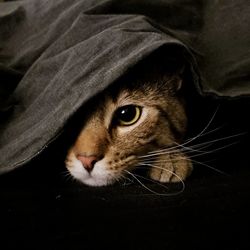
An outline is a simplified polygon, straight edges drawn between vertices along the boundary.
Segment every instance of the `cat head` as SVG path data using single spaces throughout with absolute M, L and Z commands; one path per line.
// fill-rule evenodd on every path
M 163 73 L 158 70 L 151 70 L 141 73 L 132 74 L 134 77 L 125 77 L 116 84 L 111 87 L 95 98 L 91 105 L 85 106 L 89 111 L 80 132 L 72 146 L 69 150 L 66 160 L 66 167 L 74 178 L 85 184 L 92 186 L 101 186 L 111 184 L 124 177 L 128 171 L 135 169 L 140 164 L 140 158 L 149 152 L 163 148 L 169 147 L 181 140 L 185 132 L 187 121 L 183 101 L 179 93 L 182 83 L 182 79 L 178 73 Z

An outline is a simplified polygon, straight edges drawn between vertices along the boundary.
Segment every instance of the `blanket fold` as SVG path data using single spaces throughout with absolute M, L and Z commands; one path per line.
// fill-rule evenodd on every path
M 90 99 L 114 83 L 130 69 L 140 61 L 159 50 L 165 51 L 161 55 L 166 58 L 181 54 L 188 66 L 195 83 L 201 94 L 210 94 L 224 97 L 235 97 L 246 96 L 250 94 L 250 55 L 250 39 L 249 30 L 250 5 L 247 0 L 220 2 L 214 0 L 210 1 L 179 0 L 175 1 L 168 0 L 164 1 L 136 0 L 125 1 L 115 0 L 106 1 L 88 0 L 61 0 L 57 1 L 35 0 L 26 0 L 22 1 L 0 3 L 0 98 L 0 173 L 4 173 L 23 165 L 42 151 L 60 132 L 69 118 Z M 11 81 L 7 81 L 2 72 L 8 72 L 8 76 Z M 231 16 L 235 17 L 233 21 Z

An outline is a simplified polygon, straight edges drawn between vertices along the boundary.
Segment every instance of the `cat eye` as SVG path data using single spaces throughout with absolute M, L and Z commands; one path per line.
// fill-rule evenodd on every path
M 114 121 L 117 125 L 122 126 L 130 126 L 136 123 L 139 119 L 141 115 L 142 109 L 141 107 L 134 105 L 128 105 L 120 107 L 116 110 L 114 118 L 115 119 Z

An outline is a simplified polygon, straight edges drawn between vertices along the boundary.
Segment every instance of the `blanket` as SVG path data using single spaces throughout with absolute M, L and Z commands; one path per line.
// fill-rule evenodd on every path
M 229 1 L 205 0 L 88 0 L 59 0 L 55 1 L 41 0 L 25 0 L 21 1 L 0 2 L 0 173 L 4 173 L 23 165 L 38 155 L 60 134 L 68 120 L 89 100 L 115 82 L 138 63 L 157 51 L 162 50 L 162 57 L 167 58 L 176 55 L 180 56 L 185 60 L 195 85 L 201 95 L 211 95 L 219 98 L 224 97 L 231 98 L 249 96 L 250 92 L 250 4 L 248 0 Z

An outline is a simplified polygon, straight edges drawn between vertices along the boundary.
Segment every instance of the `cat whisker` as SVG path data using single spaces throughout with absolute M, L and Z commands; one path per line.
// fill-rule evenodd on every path
M 224 175 L 228 176 L 229 175 L 225 172 L 218 169 L 207 164 L 206 163 L 195 160 L 190 160 L 193 162 L 197 164 L 197 165 L 201 165 L 206 167 L 214 171 L 223 175 Z
M 156 192 L 148 187 L 139 180 L 136 176 L 136 175 L 127 170 L 124 170 L 125 172 L 131 176 L 143 187 L 147 190 L 156 195 L 165 195 L 157 192 Z
M 65 180 L 66 181 L 70 181 L 74 180 L 74 178 L 68 170 L 64 171 L 61 173 L 61 174 Z
M 177 151 L 179 148 L 179 144 L 174 143 L 176 144 L 172 146 L 167 146 L 166 148 L 162 148 L 157 150 L 150 151 L 149 153 L 151 154 L 152 152 L 152 154 L 157 153 L 159 153 L 166 150 L 171 151 Z
M 192 146 L 189 147 L 196 148 L 202 146 L 206 146 L 208 144 L 213 144 L 217 142 L 223 141 L 234 138 L 242 136 L 246 134 L 247 133 L 239 133 L 237 134 L 232 135 L 228 136 L 227 136 L 212 140 L 197 144 L 196 144 Z M 185 144 L 178 144 L 182 146 Z
M 139 156 L 138 157 L 139 159 L 151 157 L 162 155 L 168 154 L 172 154 L 180 152 L 180 149 L 174 150 L 169 150 L 169 148 L 167 148 L 159 150 L 159 152 L 151 153 L 151 151 L 145 155 Z
M 184 142 L 185 143 L 179 144 L 175 142 L 173 143 L 176 145 L 169 147 L 157 150 L 152 151 L 148 152 L 153 154 L 156 153 L 164 152 L 165 150 L 169 150 L 169 152 L 172 152 L 172 150 L 176 150 L 175 151 L 179 150 L 180 146 L 181 148 L 185 148 L 188 149 L 192 147 L 186 147 L 184 146 L 190 142 L 190 138 L 189 140 Z M 222 128 L 224 126 L 220 126 L 222 127 L 219 127 L 207 132 L 208 133 L 203 133 L 203 135 L 202 136 L 212 133 Z M 198 138 L 196 135 L 194 138 Z M 206 145 L 205 145 L 204 148 L 208 146 Z M 202 149 L 201 147 L 200 149 Z
M 177 195 L 181 193 L 185 190 L 185 185 L 183 181 L 178 175 L 171 171 L 164 168 L 159 167 L 151 164 L 143 164 L 141 163 L 136 166 L 141 168 L 146 166 L 147 170 L 149 168 L 157 168 L 162 170 L 165 171 L 169 172 L 175 176 L 179 179 L 182 186 L 181 190 L 177 192 L 171 193 L 159 193 L 149 188 L 136 177 L 142 178 L 151 182 L 155 183 L 159 186 L 164 187 L 165 189 L 169 189 L 165 185 L 158 182 L 154 180 L 150 179 L 147 178 L 130 172 L 131 171 L 125 170 L 124 171 L 130 175 L 141 185 L 146 189 L 154 194 L 164 196 L 170 196 Z
M 198 144 L 191 146 L 184 146 L 181 144 L 179 144 L 179 145 L 181 149 L 180 151 L 183 152 L 198 152 L 202 153 L 207 151 L 202 150 L 205 149 L 211 146 L 212 144 L 213 146 L 213 143 L 209 143 L 209 142 L 203 146 L 199 146 Z
M 63 175 L 67 176 L 69 173 L 69 171 L 68 170 L 64 170 L 63 172 L 62 170 L 60 174 Z
M 150 160 L 139 161 L 140 164 L 152 164 L 152 163 L 156 164 L 160 163 L 158 164 L 163 163 L 170 163 L 174 160 L 170 159 L 162 160 L 148 159 Z M 186 160 L 186 158 L 181 156 L 179 156 L 175 158 L 176 161 L 181 160 Z
M 180 192 L 183 192 L 185 188 L 185 184 L 183 180 L 175 173 L 174 172 L 162 167 L 157 166 L 152 164 L 142 164 L 145 166 L 150 166 L 148 167 L 159 169 L 167 172 L 172 174 L 179 180 L 182 185 L 182 191 Z
M 199 136 L 198 135 L 198 134 L 193 137 L 191 137 L 188 139 L 186 140 L 188 141 L 194 138 L 194 137 L 198 139 L 199 138 L 205 136 L 206 136 L 213 133 L 218 131 L 222 129 L 225 125 L 220 125 L 222 126 L 219 126 L 213 129 L 209 130 L 208 131 L 203 133 Z
M 207 143 L 202 143 L 201 148 L 199 144 L 192 146 L 187 147 L 182 144 L 177 144 L 176 146 L 172 147 L 167 147 L 159 150 L 151 151 L 145 155 L 137 157 L 140 158 L 144 158 L 151 157 L 168 154 L 172 154 L 182 152 L 197 151 L 204 152 L 206 151 L 201 151 L 201 149 L 208 147 L 213 144 L 211 143 L 213 142 L 205 142 Z M 194 149 L 197 148 L 199 149 Z M 176 150 L 173 150 L 174 149 Z
M 229 144 L 228 144 L 224 146 L 220 147 L 214 149 L 209 151 L 205 151 L 201 153 L 193 154 L 194 155 L 189 154 L 189 158 L 193 158 L 198 157 L 209 154 L 211 154 L 224 149 L 232 146 L 233 145 L 237 144 L 239 142 L 234 142 Z M 190 153 L 192 153 L 191 151 Z
M 213 150 L 198 154 L 189 156 L 189 160 L 192 162 L 198 164 L 196 165 L 201 165 L 206 167 L 219 173 L 224 175 L 228 175 L 228 174 L 207 164 L 193 159 L 194 158 L 204 155 L 213 153 L 222 149 L 229 147 L 236 143 L 233 143 Z M 155 160 L 155 158 L 151 158 L 153 159 L 148 159 L 143 161 L 139 161 L 139 164 L 142 165 L 147 165 L 147 164 L 151 166 L 151 164 L 155 164 L 168 163 L 173 161 L 169 159 L 163 160 Z M 183 157 L 180 156 L 175 158 L 176 161 L 180 160 L 184 160 L 187 158 Z
M 62 172 L 61 171 L 61 175 L 64 177 L 71 177 L 71 175 L 69 171 L 67 170 Z
M 129 177 L 122 174 L 119 179 L 118 182 L 124 181 L 123 182 L 122 184 L 125 185 L 123 186 L 128 185 L 134 183 L 133 179 L 130 179 Z
M 210 120 L 208 122 L 206 126 L 204 127 L 202 131 L 195 136 L 187 140 L 184 144 L 184 145 L 188 144 L 197 139 L 200 138 L 200 137 L 205 135 L 205 131 L 207 131 L 207 130 L 212 123 L 219 109 L 220 105 L 218 105 Z
M 141 178 L 147 181 L 157 184 L 159 186 L 163 187 L 164 189 L 168 189 L 169 191 L 169 189 L 166 185 L 162 184 L 161 183 L 150 178 L 148 178 L 144 176 L 133 173 L 136 177 Z
M 153 153 L 150 152 L 145 155 L 140 156 L 137 158 L 142 159 L 144 159 L 156 157 L 161 155 L 178 153 L 180 152 L 189 154 L 194 152 L 199 153 L 201 153 L 194 156 L 199 156 L 216 152 L 217 151 L 231 146 L 239 142 L 234 142 L 225 146 L 217 148 L 217 149 L 207 151 L 201 150 L 211 146 L 215 143 L 227 140 L 238 137 L 246 134 L 244 133 L 240 133 L 238 134 L 232 135 L 224 137 L 217 139 L 212 140 L 187 147 L 188 146 L 183 146 L 186 144 L 185 143 L 176 145 L 178 146 L 175 147 L 179 149 L 175 150 L 169 150 L 169 148 L 167 148 L 156 151 Z

